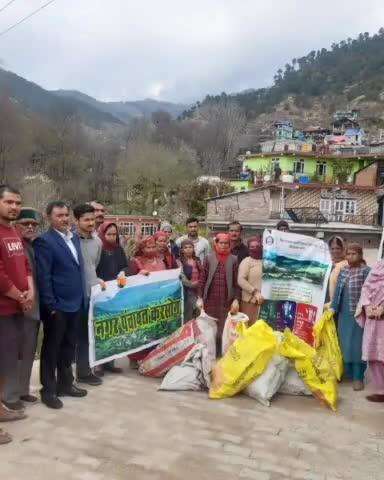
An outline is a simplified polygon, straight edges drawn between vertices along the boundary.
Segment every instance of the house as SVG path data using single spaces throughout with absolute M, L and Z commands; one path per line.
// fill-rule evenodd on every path
M 106 221 L 110 221 L 116 223 L 120 234 L 134 237 L 138 229 L 143 236 L 153 235 L 159 229 L 160 225 L 160 220 L 157 218 L 149 216 L 121 215 L 106 215 Z
M 348 239 L 359 241 L 365 248 L 378 249 L 382 228 L 379 224 L 379 212 L 377 200 L 377 189 L 371 186 L 341 185 L 309 184 L 305 185 L 279 182 L 260 186 L 248 191 L 236 192 L 213 198 L 207 199 L 206 224 L 215 231 L 226 229 L 229 222 L 237 220 L 243 224 L 246 236 L 261 232 L 267 228 L 273 228 L 279 219 L 283 218 L 289 221 L 291 230 L 297 233 L 313 235 L 326 240 L 336 234 Z

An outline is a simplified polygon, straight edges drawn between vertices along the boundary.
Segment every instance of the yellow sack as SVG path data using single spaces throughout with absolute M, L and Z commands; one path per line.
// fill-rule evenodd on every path
M 230 397 L 243 390 L 260 375 L 264 372 L 277 348 L 278 341 L 272 329 L 263 320 L 259 320 L 248 329 L 242 321 L 237 328 L 240 336 L 230 347 L 223 358 L 218 361 L 212 371 L 212 381 L 209 393 L 209 398 L 216 399 Z
M 334 320 L 334 313 L 330 310 L 326 310 L 315 325 L 313 331 L 315 342 L 315 349 L 328 360 L 337 379 L 339 382 L 341 380 L 343 372 L 343 360 L 341 350 L 339 344 L 337 332 Z
M 283 340 L 280 344 L 278 349 L 280 354 L 294 361 L 295 368 L 299 375 L 315 397 L 330 407 L 335 411 L 337 403 L 337 382 L 332 370 L 331 366 L 326 358 L 305 342 L 292 333 L 288 328 L 284 332 Z

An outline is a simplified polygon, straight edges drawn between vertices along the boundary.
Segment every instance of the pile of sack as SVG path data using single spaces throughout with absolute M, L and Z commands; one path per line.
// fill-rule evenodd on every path
M 272 398 L 276 393 L 301 394 L 311 394 L 336 411 L 338 390 L 337 386 L 342 374 L 343 364 L 332 313 L 327 311 L 314 327 L 315 348 L 311 346 L 295 335 L 288 328 L 283 333 L 275 331 L 262 320 L 258 320 L 255 324 L 248 328 L 243 322 L 237 327 L 239 336 L 213 368 L 211 386 L 209 392 L 210 398 L 215 399 L 230 397 L 242 392 L 256 399 L 265 405 L 269 405 Z
M 314 348 L 287 329 L 283 333 L 275 331 L 261 319 L 248 328 L 248 317 L 235 308 L 229 314 L 224 329 L 222 340 L 222 358 L 216 361 L 216 341 L 217 329 L 216 320 L 206 315 L 203 310 L 199 317 L 188 322 L 160 344 L 139 364 L 139 372 L 145 376 L 164 377 L 159 390 L 209 390 L 209 398 L 216 399 L 230 397 L 242 392 L 268 406 L 276 393 L 296 395 L 312 395 L 331 408 L 336 411 L 338 390 L 337 385 L 342 375 L 343 362 L 332 312 L 327 311 L 315 325 L 313 332 Z

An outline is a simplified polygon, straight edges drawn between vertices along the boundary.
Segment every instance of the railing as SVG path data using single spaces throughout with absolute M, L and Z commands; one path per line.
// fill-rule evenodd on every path
M 289 217 L 297 223 L 309 223 L 318 225 L 331 222 L 343 223 L 357 225 L 378 226 L 378 215 L 354 214 L 340 212 L 336 213 L 326 213 L 322 212 L 318 209 L 309 207 L 302 207 L 298 208 L 287 208 L 286 210 L 289 215 Z M 286 218 L 286 213 L 282 214 L 283 213 L 275 211 L 271 213 L 271 219 Z

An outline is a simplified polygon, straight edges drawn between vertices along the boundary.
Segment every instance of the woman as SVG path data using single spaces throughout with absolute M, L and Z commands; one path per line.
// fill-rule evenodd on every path
M 120 240 L 117 225 L 112 222 L 104 222 L 99 228 L 98 233 L 103 245 L 100 261 L 96 271 L 98 278 L 107 281 L 115 280 L 120 272 L 123 271 L 126 276 L 136 275 L 138 273 L 138 269 L 135 263 L 126 257 L 125 253 L 120 244 Z M 117 374 L 122 373 L 122 368 L 116 367 L 114 361 L 111 361 L 104 364 L 98 371 L 99 375 L 106 371 Z
M 169 239 L 166 233 L 162 231 L 155 232 L 154 238 L 156 243 L 157 253 L 158 257 L 163 261 L 167 269 L 172 269 L 179 268 L 175 257 L 171 252 L 168 245 L 168 241 Z
M 231 305 L 234 300 L 239 297 L 239 292 L 237 284 L 238 269 L 237 258 L 231 254 L 230 247 L 230 236 L 224 232 L 216 235 L 214 242 L 214 252 L 210 253 L 205 260 L 200 281 L 200 287 L 202 294 L 204 304 L 204 308 L 207 314 L 217 319 L 218 331 L 217 343 L 218 351 L 221 351 L 221 339 L 226 318 Z
M 128 259 L 123 249 L 120 244 L 120 240 L 117 225 L 112 222 L 104 222 L 99 228 L 98 232 L 103 245 L 102 253 L 99 264 L 97 268 L 97 273 L 98 277 L 105 281 L 115 280 L 118 274 L 123 270 L 126 276 L 136 275 L 138 271 L 137 265 L 132 260 Z
M 263 303 L 263 299 L 261 295 L 262 269 L 262 241 L 261 237 L 253 237 L 248 240 L 249 257 L 247 257 L 240 263 L 238 275 L 238 284 L 242 291 L 241 312 L 247 315 L 250 320 L 250 324 L 253 324 L 258 318 L 261 304 Z
M 332 261 L 332 269 L 329 280 L 329 285 L 326 298 L 326 302 L 331 302 L 334 296 L 338 277 L 342 268 L 347 267 L 348 263 L 345 258 L 345 244 L 342 238 L 338 236 L 333 236 L 328 242 L 328 244 Z
M 184 321 L 188 321 L 194 318 L 194 313 L 198 296 L 200 280 L 202 273 L 202 267 L 200 261 L 196 256 L 193 242 L 187 239 L 181 242 L 180 249 L 180 258 L 182 270 L 181 278 L 184 288 Z
M 375 266 L 367 277 L 362 289 L 360 302 L 356 314 L 357 323 L 364 329 L 363 339 L 362 354 L 363 360 L 368 362 L 368 370 L 369 378 L 376 392 L 366 398 L 372 402 L 384 402 L 384 299 L 384 261 L 380 261 Z
M 359 326 L 355 320 L 355 313 L 360 297 L 361 290 L 364 283 L 370 270 L 367 266 L 363 258 L 363 252 L 361 246 L 356 243 L 352 243 L 347 246 L 346 253 L 347 266 L 341 269 L 337 282 L 334 296 L 331 307 L 337 316 L 338 322 L 338 334 L 342 351 L 346 376 L 353 379 L 353 387 L 355 391 L 362 390 L 364 386 L 363 382 L 366 365 L 362 360 L 362 347 L 363 329 Z
M 140 274 L 147 275 L 152 272 L 166 270 L 166 265 L 163 259 L 158 255 L 158 251 L 156 245 L 155 239 L 152 235 L 144 238 L 139 242 L 135 253 L 134 262 L 135 262 Z

